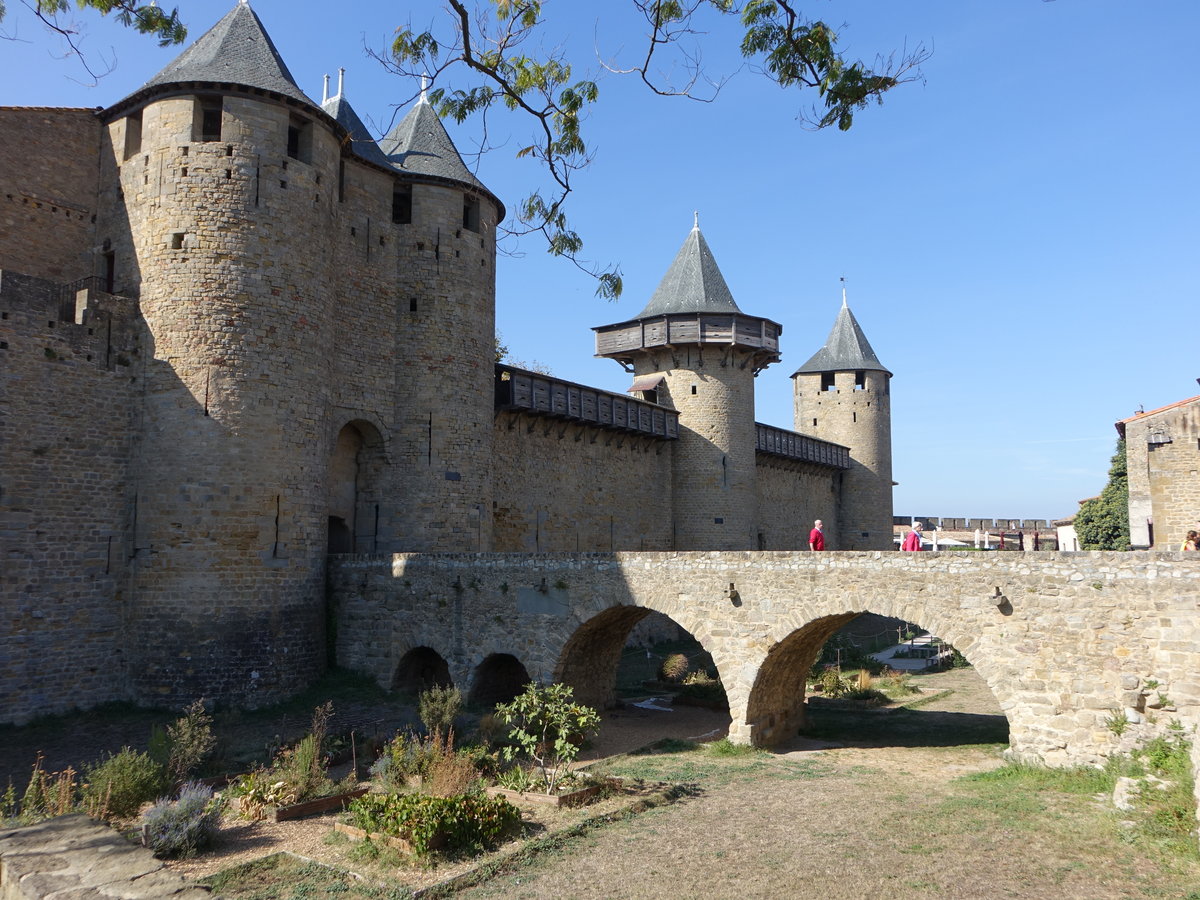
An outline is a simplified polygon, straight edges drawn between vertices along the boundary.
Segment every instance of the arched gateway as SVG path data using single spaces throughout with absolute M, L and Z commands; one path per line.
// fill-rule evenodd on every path
M 986 682 L 1009 720 L 1012 754 L 1054 765 L 1092 763 L 1128 748 L 1170 717 L 1194 728 L 1200 717 L 1200 561 L 1178 553 L 894 553 L 697 552 L 539 555 L 468 554 L 341 558 L 331 562 L 330 582 L 337 615 L 337 658 L 341 665 L 371 673 L 385 685 L 416 635 L 440 634 L 452 678 L 462 685 L 491 653 L 513 654 L 534 679 L 571 682 L 589 702 L 604 704 L 611 696 L 616 656 L 629 629 L 649 610 L 662 612 L 690 632 L 712 656 L 730 699 L 731 740 L 769 746 L 791 735 L 804 716 L 800 680 L 824 640 L 852 616 L 867 611 L 919 623 L 962 651 Z M 1105 723 L 1124 709 L 1134 726 L 1117 736 Z M 1172 709 L 1150 710 L 1160 692 L 1170 697 Z

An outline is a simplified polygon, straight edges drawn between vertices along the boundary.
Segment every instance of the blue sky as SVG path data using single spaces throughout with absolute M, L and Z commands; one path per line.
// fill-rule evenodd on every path
M 689 231 L 693 210 L 741 309 L 782 323 L 782 361 L 759 375 L 756 418 L 791 428 L 791 373 L 822 345 L 840 305 L 840 276 L 845 276 L 851 307 L 881 360 L 893 371 L 893 440 L 896 514 L 1058 518 L 1102 488 L 1115 442 L 1115 420 L 1199 393 L 1200 199 L 1197 170 L 1200 120 L 1195 67 L 1200 5 L 1191 0 L 1137 4 L 1112 0 L 881 3 L 877 0 L 813 0 L 802 7 L 840 29 L 848 53 L 866 58 L 919 42 L 934 49 L 921 82 L 897 88 L 884 103 L 860 113 L 850 133 L 806 131 L 794 118 L 808 100 L 738 66 L 736 23 L 716 21 L 703 46 L 710 72 L 735 72 L 713 104 L 654 97 L 629 78 L 602 75 L 600 101 L 584 128 L 596 161 L 577 179 L 570 212 L 591 260 L 621 265 L 626 292 L 617 304 L 596 299 L 591 280 L 563 261 L 548 258 L 534 238 L 510 244 L 499 266 L 497 325 L 515 360 L 545 365 L 559 377 L 619 391 L 630 381 L 613 361 L 593 358 L 592 327 L 628 319 L 642 309 Z M 364 45 L 382 49 L 398 24 L 438 21 L 436 2 L 325 4 L 256 0 L 253 4 L 302 89 L 319 101 L 322 75 L 347 67 L 347 97 L 362 117 L 382 130 L 415 90 L 365 56 Z M 137 88 L 179 53 L 86 12 L 78 17 L 92 67 L 114 67 L 95 85 L 15 0 L 0 28 L 0 104 L 27 106 L 107 106 Z M 637 45 L 618 1 L 547 0 L 553 34 L 577 59 L 577 75 L 599 72 L 596 55 L 632 59 Z M 512 158 L 529 132 L 525 121 L 495 117 L 488 134 L 502 146 L 478 160 L 477 174 L 511 207 L 545 180 L 533 163 Z M 231 0 L 181 0 L 192 40 L 229 10 Z M 448 128 L 471 165 L 479 125 L 470 122 Z

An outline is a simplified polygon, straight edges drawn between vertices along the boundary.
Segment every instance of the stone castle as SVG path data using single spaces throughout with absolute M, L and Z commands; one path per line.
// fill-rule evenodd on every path
M 467 169 L 430 105 L 422 99 L 382 141 L 374 142 L 341 91 L 317 104 L 300 90 L 254 12 L 244 1 L 136 92 L 105 109 L 2 108 L 0 121 L 0 605 L 8 625 L 0 639 L 0 721 L 120 699 L 170 706 L 199 695 L 252 706 L 285 696 L 313 680 L 327 665 L 332 644 L 325 564 L 329 554 L 804 550 L 813 519 L 822 518 L 830 550 L 890 550 L 892 527 L 889 373 L 844 302 L 824 345 L 794 373 L 794 431 L 755 422 L 754 378 L 780 357 L 780 324 L 739 308 L 697 224 L 644 309 L 634 319 L 596 328 L 596 351 L 632 374 L 628 392 L 614 393 L 495 363 L 495 239 L 505 206 Z

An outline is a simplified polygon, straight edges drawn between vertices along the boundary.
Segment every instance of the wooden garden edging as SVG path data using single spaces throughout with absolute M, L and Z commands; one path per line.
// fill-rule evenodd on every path
M 296 819 L 325 812 L 329 810 L 342 808 L 350 801 L 368 793 L 369 788 L 360 788 L 352 791 L 279 807 L 266 807 L 264 818 L 269 821 L 278 822 Z M 229 802 L 232 809 L 240 809 L 240 798 L 235 797 Z
M 525 792 L 496 787 L 490 787 L 485 790 L 489 795 L 495 797 L 503 797 L 511 802 L 524 801 L 529 803 L 559 807 L 569 807 L 581 805 L 599 793 L 607 784 L 599 783 L 584 788 L 569 792 L 557 794 L 547 794 L 543 792 Z

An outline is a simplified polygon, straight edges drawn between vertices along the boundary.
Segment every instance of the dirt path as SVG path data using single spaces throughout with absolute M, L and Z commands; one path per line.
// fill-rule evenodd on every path
M 999 767 L 1001 745 L 953 746 L 956 729 L 972 744 L 980 733 L 1002 734 L 1007 730 L 991 693 L 972 670 L 957 670 L 924 679 L 925 685 L 954 691 L 920 709 L 873 719 L 863 728 L 854 722 L 842 747 L 802 740 L 741 777 L 700 776 L 699 796 L 599 830 L 581 841 L 460 895 L 469 898 L 739 898 L 812 898 L 846 900 L 865 898 L 1090 898 L 1200 898 L 1200 864 L 1173 868 L 1128 848 L 1108 813 L 1091 797 L 1016 798 L 1001 785 L 979 787 L 959 777 Z

